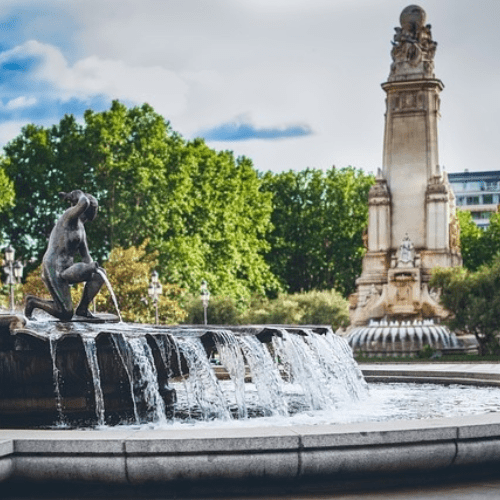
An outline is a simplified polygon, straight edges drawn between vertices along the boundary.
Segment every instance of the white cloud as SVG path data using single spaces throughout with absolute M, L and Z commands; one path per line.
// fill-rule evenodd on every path
M 35 97 L 19 96 L 21 97 L 14 98 L 8 101 L 5 105 L 5 109 L 9 110 L 14 110 L 26 108 L 33 106 L 37 103 L 37 99 Z
M 36 80 L 47 82 L 50 86 L 53 94 L 66 101 L 72 98 L 87 99 L 94 96 L 104 95 L 112 99 L 116 98 L 137 103 L 149 102 L 158 111 L 174 116 L 184 110 L 188 85 L 184 80 L 173 72 L 159 66 L 142 67 L 126 65 L 123 61 L 100 58 L 96 56 L 90 56 L 70 65 L 59 49 L 48 44 L 43 44 L 35 40 L 31 40 L 13 49 L 0 54 L 0 63 L 16 57 L 35 57 L 39 60 L 33 75 Z M 19 104 L 33 102 L 26 98 L 19 98 L 15 101 Z
M 0 144 L 3 145 L 7 143 L 14 138 L 19 135 L 20 131 L 21 131 L 22 127 L 26 125 L 26 121 L 14 120 L 4 122 L 0 122 Z

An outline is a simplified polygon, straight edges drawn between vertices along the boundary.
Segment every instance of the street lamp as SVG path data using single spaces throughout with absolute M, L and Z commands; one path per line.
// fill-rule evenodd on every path
M 4 270 L 7 275 L 7 279 L 5 283 L 9 285 L 10 309 L 12 313 L 14 310 L 14 285 L 20 282 L 22 277 L 23 269 L 23 265 L 20 261 L 14 262 L 15 250 L 10 243 L 9 246 L 5 249 Z
M 206 280 L 202 280 L 201 287 L 201 298 L 203 306 L 204 312 L 204 324 L 206 325 L 208 324 L 207 317 L 207 310 L 209 302 L 210 296 L 210 292 L 209 292 Z
M 148 295 L 152 298 L 155 309 L 155 324 L 159 324 L 158 309 L 158 301 L 159 297 L 162 293 L 162 286 L 159 281 L 159 277 L 158 273 L 155 269 L 151 276 L 151 281 L 148 287 Z

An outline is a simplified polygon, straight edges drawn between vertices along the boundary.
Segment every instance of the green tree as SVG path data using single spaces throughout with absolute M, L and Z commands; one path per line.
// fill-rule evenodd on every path
M 116 247 L 112 250 L 108 260 L 104 265 L 118 303 L 122 316 L 125 321 L 144 323 L 153 323 L 155 318 L 155 308 L 153 302 L 148 296 L 147 291 L 152 271 L 158 266 L 157 254 L 146 253 L 147 240 L 137 247 L 131 247 L 127 249 Z M 180 323 L 187 315 L 181 306 L 183 295 L 182 289 L 175 285 L 162 284 L 162 293 L 158 299 L 158 313 L 160 323 L 167 324 Z M 110 293 L 101 293 L 96 298 L 98 309 L 112 312 L 115 308 Z
M 471 212 L 462 210 L 457 210 L 457 216 L 460 227 L 460 241 L 461 253 L 464 267 L 472 271 L 477 270 L 487 259 L 487 250 L 484 244 L 483 232 L 474 222 L 472 218 Z
M 265 236 L 269 228 L 271 210 L 271 194 L 260 191 L 261 181 L 250 160 L 243 158 L 235 159 L 231 152 L 215 152 L 200 139 L 187 142 L 171 129 L 170 125 L 147 104 L 129 109 L 115 100 L 109 110 L 98 113 L 87 110 L 82 126 L 70 115 L 64 117 L 59 124 L 49 128 L 28 125 L 17 138 L 7 145 L 0 166 L 14 183 L 17 204 L 0 217 L 0 222 L 23 258 L 39 262 L 45 250 L 47 240 L 55 220 L 67 207 L 59 202 L 58 192 L 79 188 L 94 195 L 100 203 L 99 218 L 85 226 L 93 259 L 104 262 L 115 247 L 128 248 L 139 245 L 149 237 L 148 252 L 158 251 L 159 271 L 168 281 L 197 292 L 202 278 L 207 280 L 213 292 L 238 298 L 278 290 L 279 286 L 264 258 L 268 245 Z
M 172 202 L 168 212 L 167 231 L 152 240 L 153 246 L 159 250 L 161 263 L 170 281 L 183 284 L 192 291 L 197 291 L 202 279 L 206 279 L 212 293 L 216 295 L 228 295 L 235 298 L 246 298 L 252 293 L 264 294 L 280 288 L 263 255 L 269 248 L 265 235 L 269 228 L 272 209 L 271 194 L 260 191 L 261 181 L 250 160 L 244 157 L 235 160 L 232 152 L 214 152 L 200 138 L 186 144 L 173 164 L 169 164 L 169 177 Z
M 15 204 L 0 214 L 0 224 L 4 232 L 15 246 L 19 256 L 26 260 L 39 259 L 45 249 L 47 240 L 55 219 L 64 209 L 58 197 L 58 192 L 69 190 L 76 184 L 86 190 L 86 185 L 79 176 L 83 160 L 79 155 L 80 145 L 79 137 L 81 128 L 73 117 L 67 116 L 61 120 L 60 124 L 49 129 L 33 125 L 25 126 L 20 135 L 4 147 L 4 154 L 0 159 L 0 170 L 4 171 L 12 183 L 15 193 Z
M 452 330 L 463 331 L 474 335 L 479 343 L 479 355 L 498 354 L 500 350 L 498 336 L 500 332 L 500 322 L 498 318 L 498 313 L 500 306 L 500 256 L 496 256 L 490 266 L 485 265 L 474 272 L 461 268 L 438 268 L 434 272 L 429 286 L 441 289 L 441 303 L 451 313 L 450 326 Z
M 291 292 L 306 290 L 334 288 L 347 297 L 355 288 L 355 280 L 361 271 L 361 264 L 364 251 L 362 236 L 367 224 L 368 208 L 368 192 L 374 181 L 373 177 L 351 167 L 340 169 L 333 167 L 325 172 L 315 169 L 309 169 L 299 172 L 290 171 L 278 174 L 266 173 L 263 178 L 263 189 L 267 192 L 273 193 L 274 210 L 271 218 L 274 228 L 267 236 L 271 248 L 266 257 L 273 272 Z
M 490 222 L 486 230 L 484 230 L 482 238 L 482 244 L 480 248 L 483 253 L 483 262 L 487 264 L 492 263 L 495 257 L 500 254 L 500 213 L 498 212 L 491 215 Z

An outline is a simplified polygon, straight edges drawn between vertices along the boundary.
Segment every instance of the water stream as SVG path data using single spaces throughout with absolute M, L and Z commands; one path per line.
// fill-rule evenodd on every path
M 123 322 L 120 309 L 119 308 L 117 299 L 111 284 L 104 270 L 98 267 L 97 272 L 100 274 L 104 281 L 107 287 L 111 297 L 120 322 Z

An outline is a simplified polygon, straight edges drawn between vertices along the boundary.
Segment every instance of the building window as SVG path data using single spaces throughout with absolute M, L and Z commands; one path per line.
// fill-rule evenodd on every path
M 496 182 L 497 181 L 493 182 L 489 181 L 491 182 L 486 182 L 486 190 L 491 191 L 496 191 L 498 187 L 498 183 Z
M 463 205 L 464 203 L 464 198 L 465 197 L 461 196 L 457 198 L 457 205 Z
M 483 195 L 483 204 L 493 204 L 493 195 L 489 194 L 490 195 Z
M 478 205 L 479 203 L 479 196 L 469 196 L 471 197 L 467 197 L 467 205 Z
M 484 212 L 471 212 L 472 219 L 477 220 L 489 220 L 491 216 L 492 212 L 486 211 Z

